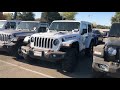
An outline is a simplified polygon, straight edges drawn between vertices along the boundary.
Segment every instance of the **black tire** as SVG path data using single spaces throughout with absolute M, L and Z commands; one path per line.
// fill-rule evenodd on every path
M 85 54 L 87 55 L 85 56 L 91 57 L 92 56 L 93 58 L 93 46 L 94 46 L 93 42 L 91 42 L 89 48 L 87 48 Z
M 33 64 L 33 63 L 37 63 L 39 60 L 31 58 L 31 57 L 27 55 L 28 56 L 24 56 L 24 58 L 25 62 Z
M 105 76 L 105 74 L 101 72 L 95 71 L 93 68 L 92 73 L 92 78 L 104 78 Z
M 20 43 L 19 41 L 14 47 L 13 45 L 11 52 L 10 50 L 10 55 L 17 57 L 19 57 L 19 56 L 18 52 L 22 45 L 21 41 Z
M 65 72 L 73 72 L 77 63 L 78 55 L 77 49 L 74 48 L 70 48 L 70 49 L 66 51 L 66 54 L 64 60 L 62 60 L 61 65 L 62 71 Z

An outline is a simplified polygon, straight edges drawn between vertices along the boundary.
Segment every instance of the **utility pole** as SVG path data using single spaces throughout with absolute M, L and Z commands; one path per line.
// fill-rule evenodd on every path
M 17 12 L 14 12 L 13 20 L 15 20 L 17 16 Z

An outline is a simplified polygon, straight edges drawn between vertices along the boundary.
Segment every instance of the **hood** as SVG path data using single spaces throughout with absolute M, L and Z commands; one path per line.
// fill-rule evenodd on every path
M 40 37 L 53 38 L 59 38 L 63 37 L 68 38 L 73 38 L 70 36 L 72 36 L 76 37 L 78 34 L 79 33 L 68 32 L 64 31 L 66 32 L 63 31 L 61 32 L 49 32 L 41 33 L 33 34 L 33 36 L 39 36 L 37 37 L 41 36 Z
M 119 46 L 120 46 L 120 37 L 110 37 L 105 40 L 106 41 L 106 45 Z
M 22 30 L 18 30 L 8 29 L 10 30 L 6 30 L 0 31 L 0 34 L 11 34 L 9 35 L 15 34 L 17 36 L 21 35 L 23 36 L 26 35 L 24 36 L 29 35 L 30 35 L 36 32 L 34 31 L 28 31 Z

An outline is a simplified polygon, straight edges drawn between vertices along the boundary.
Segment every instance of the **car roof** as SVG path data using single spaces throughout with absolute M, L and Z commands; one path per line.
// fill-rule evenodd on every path
M 92 24 L 90 22 L 84 21 L 72 20 L 55 20 L 52 22 L 80 22 L 78 23 L 82 22 Z
M 20 20 L 0 20 L 1 21 L 22 21 Z

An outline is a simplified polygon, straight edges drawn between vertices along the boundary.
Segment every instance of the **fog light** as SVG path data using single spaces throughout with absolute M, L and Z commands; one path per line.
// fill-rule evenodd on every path
M 53 54 L 54 59 L 55 57 L 57 56 Z
M 108 67 L 110 67 L 108 65 L 98 64 L 98 67 L 102 70 L 108 72 L 109 71 Z

